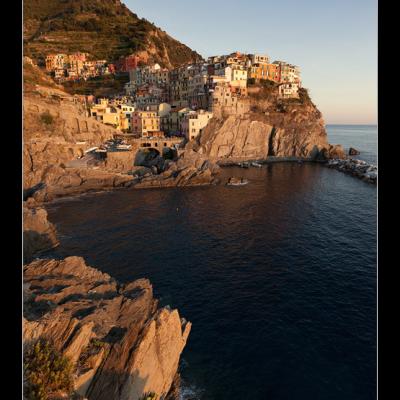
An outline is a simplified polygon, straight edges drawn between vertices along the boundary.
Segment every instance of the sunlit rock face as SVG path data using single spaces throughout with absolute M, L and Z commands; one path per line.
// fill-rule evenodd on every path
M 213 161 L 239 161 L 261 159 L 265 159 L 270 156 L 279 157 L 294 157 L 314 159 L 323 159 L 330 158 L 330 153 L 334 147 L 328 144 L 324 121 L 320 112 L 307 95 L 303 94 L 299 100 L 291 101 L 281 101 L 275 92 L 271 91 L 265 93 L 261 90 L 252 95 L 239 99 L 235 108 L 230 107 L 216 106 L 214 116 L 196 141 L 189 142 L 187 148 L 192 150 Z
M 163 397 L 169 392 L 178 368 L 180 356 L 189 335 L 191 324 L 180 318 L 178 311 L 165 308 L 158 308 L 158 302 L 153 297 L 152 286 L 148 280 L 142 279 L 122 285 L 117 282 L 108 275 L 86 265 L 82 257 L 69 257 L 63 260 L 36 260 L 24 267 L 24 344 L 28 345 L 40 338 L 47 338 L 70 359 L 74 366 L 75 374 L 74 378 L 75 390 L 81 395 L 91 400 L 113 399 L 118 400 L 138 400 L 144 393 L 152 392 Z

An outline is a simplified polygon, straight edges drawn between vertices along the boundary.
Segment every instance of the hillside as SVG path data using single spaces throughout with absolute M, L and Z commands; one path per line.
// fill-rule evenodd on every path
M 140 18 L 118 0 L 24 0 L 24 54 L 40 64 L 43 63 L 45 55 L 54 52 L 63 52 L 68 53 L 78 51 L 86 52 L 96 59 L 106 59 L 113 62 L 120 57 L 132 54 L 140 54 L 152 62 L 157 62 L 164 67 L 172 67 L 201 58 L 201 56 L 148 21 Z

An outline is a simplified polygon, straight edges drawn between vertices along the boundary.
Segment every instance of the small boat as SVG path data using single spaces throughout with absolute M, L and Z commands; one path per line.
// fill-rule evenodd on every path
M 239 166 L 242 168 L 249 168 L 249 163 L 245 162 L 241 163 L 239 163 Z
M 117 145 L 116 148 L 119 150 L 129 150 L 133 147 L 131 145 L 125 144 L 119 144 L 121 145 Z
M 231 178 L 230 178 L 227 184 L 227 185 L 232 186 L 242 186 L 247 184 L 250 182 L 247 179 L 243 178 L 237 178 L 233 177 Z
M 253 162 L 250 164 L 254 167 L 256 167 L 261 168 L 262 166 L 263 165 L 257 162 Z

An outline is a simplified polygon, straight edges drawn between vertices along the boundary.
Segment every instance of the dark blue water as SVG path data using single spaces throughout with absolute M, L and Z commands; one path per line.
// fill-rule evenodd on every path
M 143 190 L 126 190 L 86 196 L 73 200 L 58 202 L 49 207 L 49 219 L 56 224 L 62 244 L 55 252 L 56 256 L 81 255 L 88 263 L 124 282 L 145 276 L 152 281 L 155 294 L 165 304 L 178 308 L 181 315 L 194 324 L 182 359 L 182 376 L 190 398 L 211 400 L 262 399 L 281 400 L 286 399 L 361 400 L 376 399 L 376 187 L 321 165 L 284 163 L 246 170 L 238 168 L 225 169 L 224 174 L 248 177 L 250 184 L 242 187 L 215 187 Z M 350 145 L 361 147 L 353 139 Z

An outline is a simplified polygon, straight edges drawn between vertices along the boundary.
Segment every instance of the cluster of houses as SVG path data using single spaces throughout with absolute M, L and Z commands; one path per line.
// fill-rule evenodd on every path
M 46 56 L 45 63 L 47 72 L 51 73 L 57 82 L 73 81 L 82 79 L 86 80 L 98 76 L 112 74 L 115 72 L 115 65 L 107 63 L 107 60 L 89 60 L 89 55 L 86 53 L 77 52 L 72 54 L 50 54 Z
M 229 55 L 211 57 L 205 62 L 186 65 L 172 70 L 166 69 L 157 64 L 144 66 L 137 65 L 137 59 L 133 62 L 136 66 L 129 69 L 130 80 L 125 87 L 126 95 L 110 99 L 101 99 L 89 109 L 91 116 L 102 122 L 113 126 L 122 132 L 136 138 L 145 138 L 171 136 L 184 136 L 188 140 L 194 140 L 207 125 L 211 118 L 223 109 L 237 112 L 241 103 L 237 100 L 248 96 L 248 87 L 249 83 L 267 80 L 275 82 L 278 87 L 279 98 L 298 98 L 301 81 L 299 67 L 282 61 L 271 62 L 267 54 L 242 54 L 238 52 Z
M 90 60 L 90 57 L 88 53 L 80 52 L 69 54 L 48 54 L 45 59 L 46 71 L 50 73 L 57 82 L 73 81 L 82 79 L 86 80 L 93 77 L 118 73 L 127 73 L 131 70 L 137 68 L 139 65 L 144 64 L 148 61 L 148 58 L 142 56 L 134 55 L 122 56 L 114 62 L 110 63 L 106 60 Z

